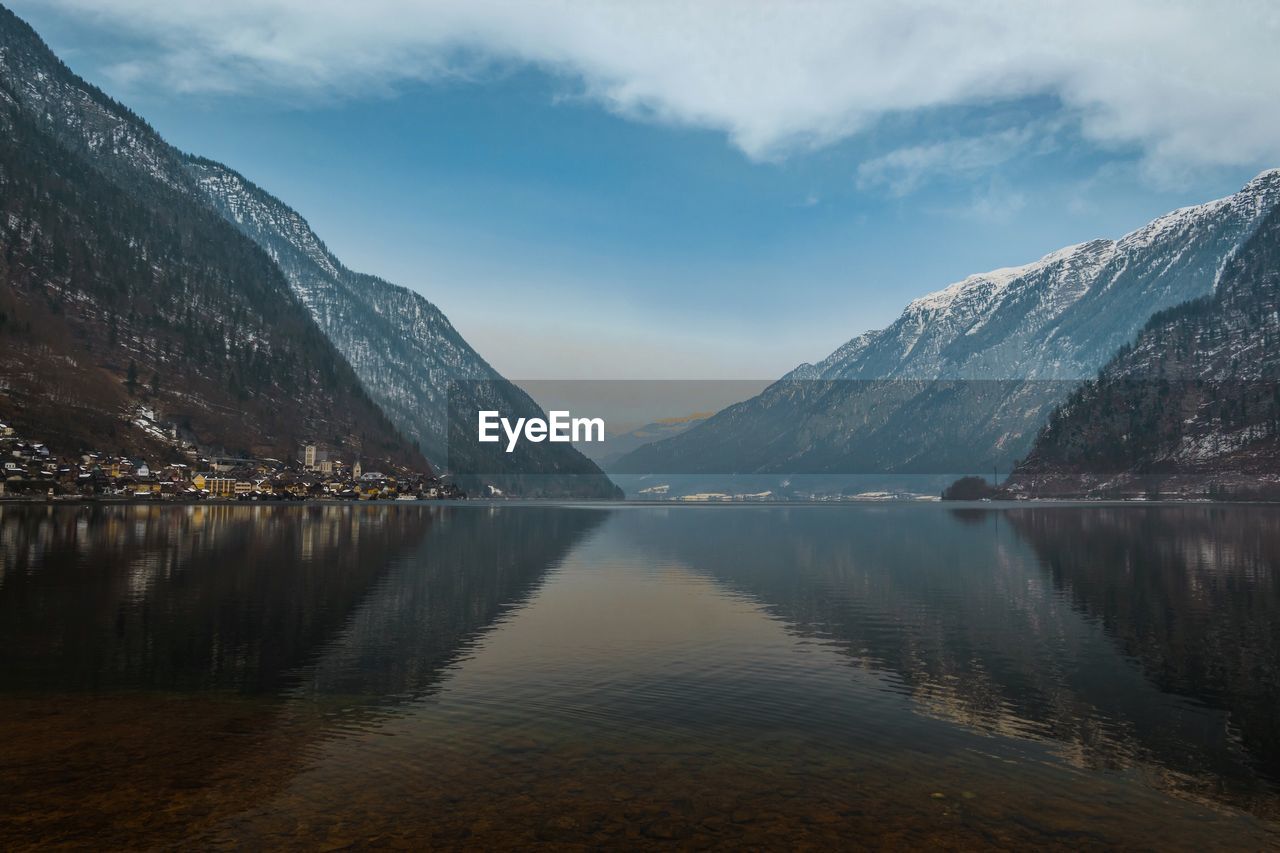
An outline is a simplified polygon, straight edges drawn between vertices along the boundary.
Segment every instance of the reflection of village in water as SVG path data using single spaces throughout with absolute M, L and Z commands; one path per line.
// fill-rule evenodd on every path
M 174 798 L 172 832 L 214 827 L 271 795 L 304 810 L 361 775 L 364 795 L 414 784 L 464 790 L 468 761 L 526 781 L 566 770 L 549 744 L 586 742 L 587 764 L 625 788 L 677 758 L 647 755 L 652 743 L 692 741 L 690 768 L 716 766 L 724 749 L 755 767 L 750 784 L 779 795 L 763 743 L 780 744 L 818 780 L 837 789 L 884 761 L 922 775 L 971 774 L 968 784 L 983 797 L 982 778 L 1035 790 L 1106 784 L 1115 820 L 1133 820 L 1151 795 L 1273 823 L 1280 815 L 1280 691 L 1277 687 L 1280 515 L 1252 507 L 1050 508 L 950 511 L 939 507 L 517 508 L 318 504 L 305 507 L 162 506 L 0 507 L 0 661 L 7 768 L 22 767 L 43 737 L 96 744 L 86 762 L 78 791 L 31 776 L 24 819 L 55 830 L 58 797 L 80 798 L 96 832 L 116 826 L 113 796 Z M 927 781 L 924 794 L 974 823 L 990 805 Z M 522 637 L 518 667 L 501 656 L 503 634 Z M 954 751 L 1003 757 L 988 764 L 951 764 Z M 803 784 L 782 813 L 809 814 Z M 895 788 L 881 793 L 887 815 L 902 806 Z M 247 825 L 284 832 L 265 811 Z M 593 612 L 586 602 L 611 602 L 632 612 Z M 673 805 L 647 825 L 660 837 Z M 148 768 L 150 782 L 131 781 L 130 767 Z M 760 840 L 744 822 L 736 840 Z M 184 772 L 162 770 L 182 754 Z M 424 766 L 424 754 L 455 759 Z M 1059 776 L 1056 763 L 1085 776 Z M 579 838 L 565 827 L 552 840 Z

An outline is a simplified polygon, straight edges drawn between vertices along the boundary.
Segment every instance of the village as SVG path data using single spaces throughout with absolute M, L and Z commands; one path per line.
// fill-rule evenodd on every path
M 243 458 L 220 455 L 204 455 L 189 445 L 180 454 L 188 461 L 149 464 L 147 459 L 87 451 L 74 458 L 58 457 L 44 443 L 18 435 L 12 426 L 0 424 L 0 499 L 76 500 L 81 499 L 173 501 L 437 500 L 466 498 L 463 491 L 433 475 L 384 464 L 378 469 L 366 469 L 359 459 L 344 461 L 319 443 L 300 446 L 295 459 Z

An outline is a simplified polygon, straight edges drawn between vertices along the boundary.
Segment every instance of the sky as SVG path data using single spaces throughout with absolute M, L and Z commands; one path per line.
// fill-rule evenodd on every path
M 762 379 L 817 360 L 862 331 L 891 323 L 908 301 L 976 272 L 1028 262 L 1058 248 L 1097 237 L 1117 237 L 1172 209 L 1229 194 L 1263 169 L 1280 165 L 1280 5 L 1270 2 L 861 2 L 511 2 L 430 0 L 8 0 L 72 69 L 132 107 L 179 147 L 226 163 L 296 208 L 345 264 L 417 290 L 441 308 L 469 342 L 501 372 L 514 379 Z

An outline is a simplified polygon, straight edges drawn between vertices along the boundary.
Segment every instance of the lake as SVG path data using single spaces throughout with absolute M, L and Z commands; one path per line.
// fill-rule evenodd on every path
M 1280 845 L 1280 507 L 1214 505 L 958 507 L 930 504 L 668 506 L 399 505 L 211 506 L 0 506 L 0 847 L 472 847 L 524 846 L 839 847 L 1258 849 Z

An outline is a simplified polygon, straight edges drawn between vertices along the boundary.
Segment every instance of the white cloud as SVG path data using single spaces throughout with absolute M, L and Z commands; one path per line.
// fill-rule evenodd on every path
M 906 196 L 933 176 L 966 177 L 987 171 L 1013 158 L 1031 143 L 1036 133 L 1031 125 L 988 134 L 896 149 L 886 154 L 861 163 L 856 171 L 859 189 L 885 188 L 894 196 Z
M 573 80 L 586 96 L 621 115 L 723 131 L 748 157 L 769 159 L 857 134 L 886 114 L 1036 95 L 1052 96 L 1086 137 L 1104 145 L 1133 146 L 1142 152 L 1150 175 L 1172 175 L 1195 167 L 1280 163 L 1280 5 L 1268 0 L 1233 2 L 1086 0 L 1075 2 L 880 0 L 856 3 L 649 0 L 645 2 L 570 2 L 559 0 L 237 0 L 38 0 L 149 40 L 152 47 L 124 59 L 118 71 L 132 85 L 162 85 L 177 91 L 256 92 L 271 89 L 290 94 L 353 96 L 387 90 L 397 82 L 482 73 L 491 64 L 532 63 Z M 962 143 L 952 150 L 976 164 L 998 154 Z M 947 151 L 917 150 L 920 168 Z M 883 165 L 907 176 L 911 164 Z

